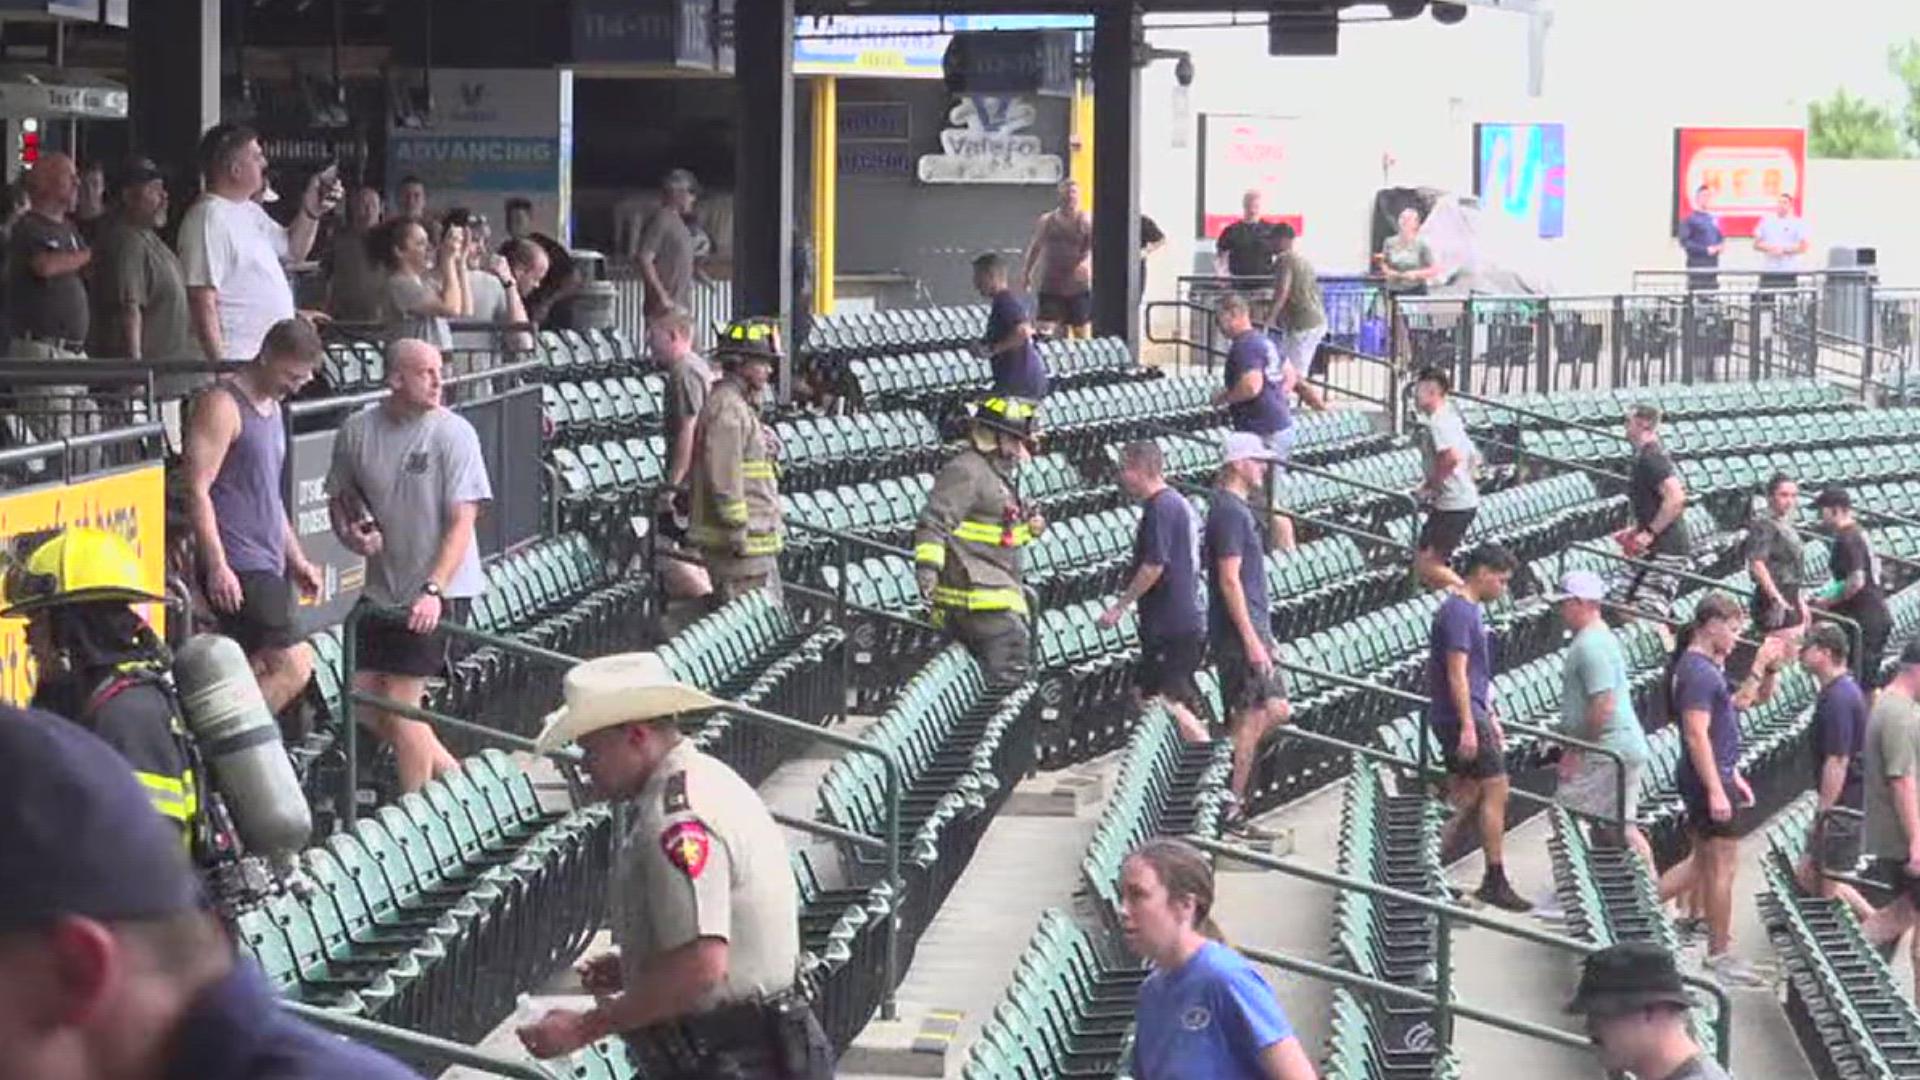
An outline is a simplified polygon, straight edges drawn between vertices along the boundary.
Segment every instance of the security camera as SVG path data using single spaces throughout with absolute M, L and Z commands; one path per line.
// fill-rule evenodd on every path
M 1405 20 L 1414 18 L 1421 14 L 1427 7 L 1427 0 L 1386 0 L 1386 4 L 1390 17 L 1396 20 Z
M 1183 87 L 1190 87 L 1194 81 L 1195 69 L 1191 56 L 1183 53 L 1176 61 L 1174 69 L 1174 75 L 1178 84 Z

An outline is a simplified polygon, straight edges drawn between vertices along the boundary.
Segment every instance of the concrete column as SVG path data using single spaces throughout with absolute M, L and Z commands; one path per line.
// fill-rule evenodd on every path
M 835 299 L 837 224 L 837 76 L 824 75 L 812 77 L 812 163 L 811 176 L 814 267 L 814 315 L 832 315 Z
M 791 330 L 786 310 L 791 294 L 794 92 L 791 67 L 794 0 L 738 0 L 734 13 L 735 78 L 739 87 L 735 184 L 734 265 L 734 307 L 736 316 L 780 316 L 783 328 Z M 781 373 L 782 388 L 789 384 L 786 371 Z
M 1138 252 L 1139 121 L 1140 77 L 1134 62 L 1135 44 L 1141 37 L 1139 17 L 1128 10 L 1103 9 L 1096 15 L 1092 53 L 1095 185 L 1092 203 L 1094 234 L 1093 273 L 1094 333 L 1125 338 L 1131 347 L 1137 348 Z
M 129 54 L 131 143 L 135 151 L 152 157 L 178 181 L 198 178 L 194 155 L 202 134 L 220 121 L 221 0 L 140 0 L 131 6 L 131 32 L 127 38 Z M 183 207 L 189 192 L 175 190 Z

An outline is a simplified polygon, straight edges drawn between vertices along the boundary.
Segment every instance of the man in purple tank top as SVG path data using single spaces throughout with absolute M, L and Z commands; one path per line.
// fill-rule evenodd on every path
M 312 654 L 294 630 L 294 587 L 305 597 L 318 596 L 322 572 L 304 556 L 284 502 L 281 478 L 288 445 L 280 404 L 311 380 L 325 350 L 316 330 L 304 320 L 289 318 L 274 325 L 264 338 L 259 356 L 199 396 L 188 424 L 185 452 L 191 514 L 205 594 L 223 632 L 246 650 L 268 706 L 278 713 L 298 697 L 311 675 Z

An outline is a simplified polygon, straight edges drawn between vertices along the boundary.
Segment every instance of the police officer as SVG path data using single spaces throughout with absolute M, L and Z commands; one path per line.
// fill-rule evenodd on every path
M 688 537 L 708 563 L 715 605 L 722 605 L 753 590 L 767 588 L 779 594 L 777 557 L 783 546 L 784 531 L 775 464 L 777 453 L 772 435 L 761 422 L 759 405 L 781 356 L 777 325 L 763 319 L 733 322 L 722 333 L 714 354 L 725 373 L 709 394 L 697 424 Z
M 619 951 L 585 958 L 578 967 L 583 983 L 600 1001 L 590 1011 L 553 1010 L 518 1032 L 528 1051 L 541 1058 L 559 1057 L 610 1034 L 620 1034 L 649 1058 L 689 1047 L 664 1077 L 742 1080 L 824 1080 L 832 1076 L 832 1054 L 824 1034 L 796 982 L 799 958 L 798 901 L 783 835 L 755 791 L 727 765 L 702 753 L 678 732 L 679 716 L 720 704 L 701 691 L 674 681 L 656 653 L 628 653 L 586 661 L 569 670 L 564 682 L 564 707 L 550 716 L 537 747 L 548 754 L 576 740 L 584 754 L 584 768 L 598 795 L 629 802 L 632 822 L 612 870 L 612 936 Z
M 263 1077 L 393 1080 L 417 1075 L 382 1055 L 309 1026 L 281 1010 L 275 991 L 253 963 L 239 957 L 218 915 L 205 909 L 199 879 L 174 840 L 174 827 L 151 810 L 148 790 L 128 775 L 125 760 L 94 735 L 55 716 L 0 707 L 0 895 L 0 1080 L 113 1080 L 134 1076 L 245 1080 Z
M 5 618 L 27 619 L 27 641 L 38 671 L 33 707 L 67 718 L 92 731 L 123 755 L 156 809 L 180 829 L 196 858 L 211 858 L 214 847 L 196 751 L 170 677 L 170 651 L 131 604 L 165 602 L 144 586 L 138 558 L 125 539 L 109 531 L 85 528 L 27 534 L 14 542 L 5 577 Z
M 965 446 L 938 474 L 914 531 L 916 578 L 922 596 L 931 604 L 933 620 L 969 648 L 983 669 L 989 687 L 1001 689 L 1023 682 L 1030 666 L 1028 616 L 1022 576 L 1022 549 L 1044 530 L 1045 518 L 1022 503 L 1014 478 L 1015 468 L 1031 454 L 1038 404 L 1022 398 L 990 397 L 975 405 Z

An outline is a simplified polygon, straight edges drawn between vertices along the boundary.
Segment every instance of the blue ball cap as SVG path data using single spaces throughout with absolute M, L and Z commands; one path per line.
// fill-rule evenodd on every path
M 121 754 L 79 725 L 47 713 L 0 706 L 0 883 L 0 933 L 41 927 L 63 916 L 82 916 L 103 921 L 133 920 L 166 916 L 202 907 L 200 884 L 187 856 L 177 827 L 159 814 Z

